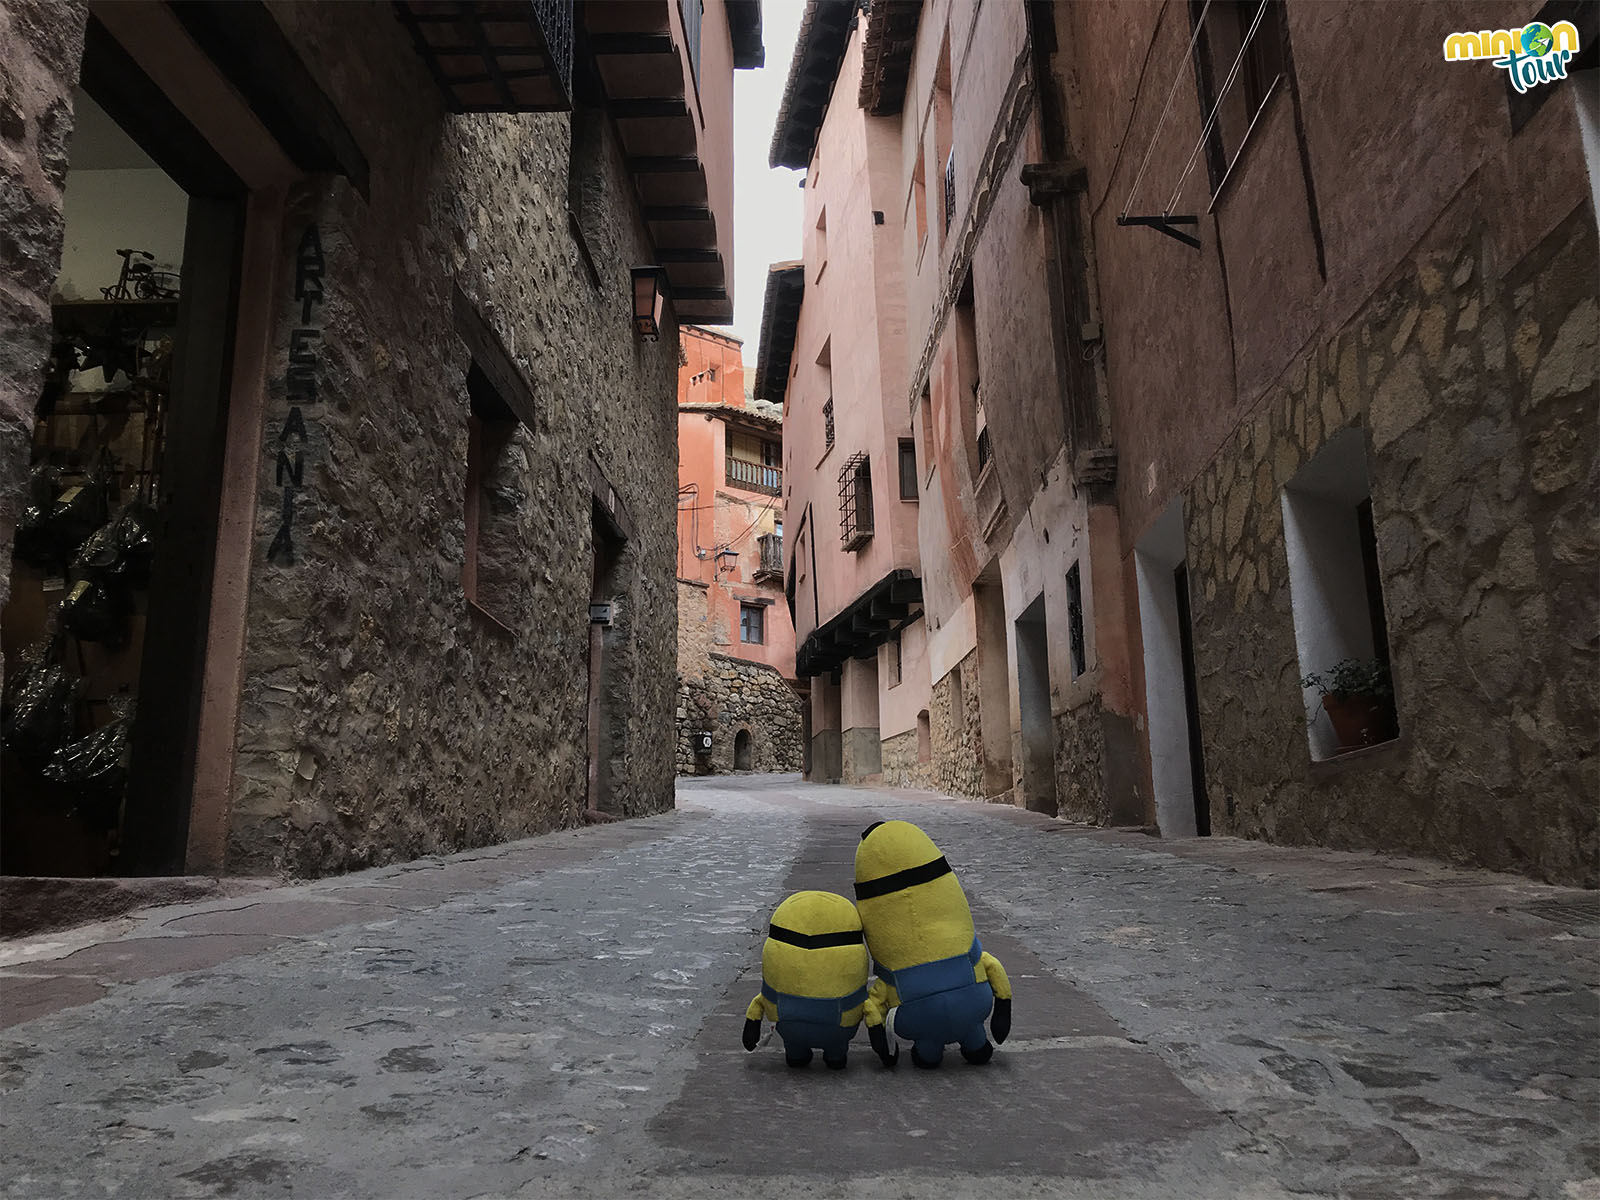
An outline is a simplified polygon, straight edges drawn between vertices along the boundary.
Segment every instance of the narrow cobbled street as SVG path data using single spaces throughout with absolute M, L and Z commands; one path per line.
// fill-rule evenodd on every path
M 5 944 L 2 954 L 5 1197 L 348 1197 L 705 1196 L 1590 1197 L 1600 1195 L 1595 917 L 1592 895 L 1412 860 L 1276 848 L 1224 838 L 1175 843 L 1066 825 L 1008 808 L 902 791 L 813 786 L 786 775 L 680 782 L 677 812 L 224 900 L 148 911 L 99 926 Z M 967 889 L 983 944 L 1006 964 L 1016 991 L 1013 1035 L 985 1069 L 948 1059 L 940 1071 L 883 1070 L 859 1034 L 846 1072 L 788 1070 L 774 1038 L 749 1055 L 738 1045 L 743 1010 L 759 985 L 761 940 L 772 905 L 802 886 L 849 891 L 854 843 L 870 821 L 913 819 L 940 844 Z

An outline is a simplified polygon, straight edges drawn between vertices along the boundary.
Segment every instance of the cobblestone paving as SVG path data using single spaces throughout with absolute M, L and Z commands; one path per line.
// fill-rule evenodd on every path
M 74 1197 L 361 1197 L 710 1196 L 1543 1197 L 1600 1200 L 1600 943 L 1586 917 L 1560 924 L 1527 913 L 1528 904 L 1593 899 L 1506 878 L 1367 856 L 1291 851 L 1226 841 L 1173 844 L 1077 829 L 1017 811 L 902 792 L 813 787 L 784 776 L 685 781 L 677 813 L 227 900 L 157 910 L 96 930 L 0 945 L 0 1196 L 28 1200 Z M 845 1073 L 784 1070 L 775 1042 L 747 1056 L 737 1045 L 768 912 L 794 886 L 849 887 L 854 835 L 870 820 L 898 816 L 923 824 L 962 875 L 985 941 L 1011 968 L 1018 994 L 1014 1034 L 989 1068 L 882 1072 L 860 1039 Z

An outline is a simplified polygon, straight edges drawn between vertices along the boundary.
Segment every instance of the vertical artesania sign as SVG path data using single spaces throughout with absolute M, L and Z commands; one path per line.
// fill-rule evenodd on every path
M 269 451 L 275 456 L 274 485 L 281 490 L 281 513 L 279 525 L 267 551 L 267 561 L 286 567 L 294 562 L 293 530 L 296 494 L 303 489 L 307 430 L 305 410 L 317 404 L 317 361 L 321 343 L 320 308 L 324 301 L 324 259 L 318 227 L 314 223 L 307 226 L 296 250 L 294 280 L 295 326 L 290 333 L 284 379 L 289 410 Z

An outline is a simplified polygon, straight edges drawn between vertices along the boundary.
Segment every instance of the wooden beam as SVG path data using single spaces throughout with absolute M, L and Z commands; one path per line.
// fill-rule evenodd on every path
M 676 51 L 670 33 L 595 33 L 589 35 L 588 40 L 592 53 L 597 56 L 658 54 L 675 55 Z
M 714 221 L 713 214 L 707 205 L 667 205 L 645 206 L 642 210 L 643 219 L 648 223 L 679 221 Z
M 720 262 L 720 253 L 714 249 L 678 247 L 657 248 L 655 256 L 657 262 L 664 265 L 683 264 L 715 264 Z
M 618 120 L 687 117 L 688 110 L 683 97 L 671 98 L 649 98 L 613 99 L 608 102 L 607 108 L 612 117 Z
M 701 164 L 696 156 L 631 156 L 626 159 L 627 170 L 632 174 L 651 174 L 692 173 L 700 170 Z

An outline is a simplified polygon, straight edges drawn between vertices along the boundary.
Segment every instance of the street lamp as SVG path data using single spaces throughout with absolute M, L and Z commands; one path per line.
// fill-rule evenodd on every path
M 655 341 L 659 337 L 665 297 L 666 281 L 664 269 L 657 265 L 631 267 L 633 290 L 633 317 L 635 332 L 644 340 Z

